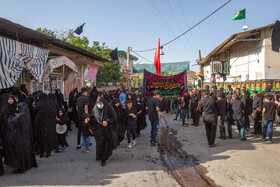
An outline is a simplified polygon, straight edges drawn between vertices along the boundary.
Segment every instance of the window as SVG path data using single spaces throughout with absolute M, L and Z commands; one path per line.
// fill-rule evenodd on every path
M 223 64 L 219 61 L 214 61 L 210 63 L 212 63 L 211 73 L 216 74 L 218 72 L 220 72 L 221 74 L 222 70 L 221 64 Z
M 223 64 L 223 73 L 227 75 L 230 75 L 230 61 L 224 61 Z

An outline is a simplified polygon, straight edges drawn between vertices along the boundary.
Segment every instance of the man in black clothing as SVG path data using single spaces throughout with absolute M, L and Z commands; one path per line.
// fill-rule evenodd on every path
M 199 111 L 202 112 L 203 112 L 203 120 L 205 124 L 206 131 L 208 142 L 209 147 L 213 147 L 215 146 L 214 144 L 216 135 L 217 121 L 217 106 L 215 100 L 211 97 L 209 95 L 209 91 L 205 90 L 204 93 L 204 97 L 201 101 L 199 105 Z
M 244 117 L 246 124 L 245 129 L 248 131 L 250 128 L 249 113 L 250 115 L 249 111 L 250 113 L 250 98 L 246 93 L 246 89 L 243 89 L 240 96 L 239 97 L 243 104 L 245 108 L 244 113 Z
M 233 92 L 232 88 L 229 88 L 228 92 L 226 96 L 227 103 L 230 103 L 232 99 L 232 96 Z
M 85 114 L 89 114 L 88 108 L 89 104 L 89 97 L 87 95 L 87 88 L 83 87 L 81 90 L 82 94 L 77 100 L 77 106 L 76 104 L 77 114 L 77 119 L 78 123 L 77 125 L 78 129 L 77 140 L 77 148 L 75 149 L 80 149 L 81 147 L 80 143 L 81 139 L 82 128 L 81 130 L 81 128 L 83 120 L 82 115 Z
M 232 96 L 232 100 L 230 104 L 230 108 L 232 112 L 232 114 L 234 121 L 237 121 L 238 129 L 240 133 L 241 141 L 242 141 L 246 140 L 245 135 L 245 121 L 243 117 L 244 117 L 244 108 L 245 110 L 243 103 L 238 99 L 238 95 L 237 94 L 233 94 Z
M 197 89 L 195 89 L 194 88 L 193 93 L 190 99 L 190 106 L 189 108 L 191 109 L 191 113 L 193 120 L 193 124 L 191 124 L 197 127 L 199 124 L 199 106 L 198 108 L 200 101 L 200 96 L 197 92 Z
M 159 122 L 162 117 L 165 122 L 167 129 L 168 127 L 168 123 L 166 114 L 167 112 L 167 103 L 164 99 L 163 96 L 160 96 L 159 101 L 159 108 L 160 110 L 158 112 L 159 118 Z
M 269 95 L 265 97 L 265 103 L 263 105 L 263 114 L 264 118 L 263 125 L 263 141 L 267 141 L 266 140 L 267 127 L 269 130 L 269 137 L 268 142 L 270 143 L 272 142 L 273 130 L 273 126 L 275 119 L 275 117 L 277 113 L 277 105 L 273 102 L 271 102 L 272 98 L 273 97 Z
M 270 93 L 268 92 L 272 92 L 273 86 L 272 84 L 274 83 L 271 81 L 269 81 L 268 84 L 265 89 L 265 92 Z
M 258 106 L 262 106 L 262 100 L 259 96 L 257 91 L 254 91 L 253 93 L 253 97 L 252 110 L 255 111 L 257 107 Z
M 219 124 L 220 132 L 220 137 L 217 139 L 225 140 L 226 138 L 225 128 L 224 123 L 226 119 L 227 111 L 227 103 L 225 99 L 223 97 L 223 92 L 219 91 L 217 95 L 218 99 L 217 103 L 218 113 L 219 117 L 220 115 L 220 126 Z
M 186 104 L 186 112 L 187 118 L 189 121 L 189 107 L 190 99 L 190 95 L 188 90 L 186 90 L 184 96 L 184 100 Z
M 159 120 L 158 111 L 160 110 L 159 107 L 159 100 L 158 100 L 160 96 L 160 91 L 156 90 L 153 93 L 153 97 L 148 100 L 147 107 L 149 115 L 149 119 L 151 122 L 151 127 L 152 125 L 151 132 L 151 145 L 152 147 L 156 145 L 156 140 L 158 129 Z

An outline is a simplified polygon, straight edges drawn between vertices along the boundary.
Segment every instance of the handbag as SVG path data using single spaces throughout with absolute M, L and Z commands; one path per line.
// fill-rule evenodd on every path
M 64 125 L 56 124 L 56 130 L 57 134 L 63 134 L 67 132 L 67 126 L 65 123 Z

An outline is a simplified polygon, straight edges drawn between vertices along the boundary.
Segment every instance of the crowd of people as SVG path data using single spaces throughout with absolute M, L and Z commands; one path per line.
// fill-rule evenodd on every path
M 182 121 L 182 125 L 186 127 L 189 125 L 185 123 L 185 119 L 192 118 L 194 126 L 199 126 L 199 118 L 202 116 L 205 127 L 209 147 L 214 147 L 215 143 L 217 127 L 219 125 L 220 136 L 217 138 L 221 140 L 232 139 L 233 137 L 232 130 L 232 126 L 236 124 L 237 125 L 241 141 L 247 140 L 246 135 L 251 129 L 250 123 L 253 122 L 253 132 L 254 136 L 262 137 L 263 141 L 271 143 L 273 134 L 273 124 L 278 121 L 280 108 L 279 95 L 272 90 L 272 82 L 269 82 L 265 92 L 259 93 L 255 90 L 250 98 L 250 93 L 244 88 L 238 88 L 235 90 L 229 85 L 227 89 L 228 93 L 222 88 L 218 91 L 215 85 L 210 90 L 208 85 L 204 90 L 193 89 L 192 91 L 186 91 L 184 96 L 180 97 L 176 100 L 171 102 L 171 108 L 173 108 L 176 115 L 175 120 L 177 120 L 179 116 Z M 226 132 L 226 128 L 225 123 L 227 123 L 227 133 Z M 268 140 L 267 137 L 267 128 L 268 130 Z
M 91 137 L 94 137 L 96 146 L 96 160 L 101 161 L 101 165 L 105 166 L 107 161 L 123 140 L 127 137 L 127 147 L 131 148 L 136 145 L 137 137 L 141 136 L 141 131 L 147 127 L 146 118 L 147 113 L 151 124 L 151 135 L 150 143 L 153 148 L 157 143 L 157 136 L 160 120 L 163 119 L 166 128 L 169 128 L 167 113 L 175 114 L 174 120 L 181 120 L 184 127 L 190 126 L 185 120 L 193 119 L 192 125 L 198 128 L 201 115 L 203 118 L 209 147 L 214 147 L 215 143 L 217 127 L 219 125 L 220 134 L 219 139 L 223 140 L 233 138 L 232 125 L 237 124 L 241 141 L 245 141 L 250 128 L 250 117 L 254 124 L 254 136 L 262 136 L 263 141 L 272 142 L 273 127 L 279 108 L 276 104 L 280 97 L 272 91 L 271 82 L 264 93 L 254 92 L 252 99 L 245 88 L 233 90 L 229 85 L 227 94 L 224 89 L 218 90 L 214 85 L 210 91 L 208 86 L 203 90 L 185 90 L 184 96 L 171 100 L 166 100 L 157 89 L 151 98 L 145 98 L 140 90 L 117 90 L 106 92 L 100 92 L 95 88 L 74 89 L 70 94 L 68 103 L 64 100 L 64 96 L 59 89 L 53 94 L 47 94 L 39 91 L 29 94 L 24 84 L 17 88 L 12 88 L 1 90 L 0 97 L 0 175 L 4 175 L 3 159 L 5 165 L 16 169 L 14 173 L 22 173 L 33 167 L 37 167 L 36 156 L 49 158 L 52 154 L 68 151 L 67 135 L 72 129 L 72 122 L 77 127 L 77 142 L 76 149 L 88 153 L 91 145 Z M 267 127 L 269 132 L 268 141 L 266 137 Z M 227 122 L 227 133 L 225 124 Z
M 5 165 L 15 169 L 14 173 L 23 173 L 27 170 L 33 167 L 37 167 L 36 154 L 41 158 L 45 157 L 47 158 L 56 153 L 68 151 L 69 145 L 66 138 L 68 134 L 72 129 L 72 123 L 76 125 L 77 131 L 77 144 L 76 149 L 85 152 L 89 152 L 89 148 L 91 144 L 90 139 L 93 135 L 96 143 L 96 160 L 100 160 L 102 166 L 106 166 L 106 161 L 125 138 L 127 135 L 128 147 L 131 148 L 136 144 L 136 137 L 141 136 L 141 131 L 147 126 L 146 121 L 146 107 L 144 99 L 140 91 L 134 92 L 130 91 L 98 92 L 96 88 L 83 88 L 79 91 L 75 89 L 69 94 L 69 102 L 66 102 L 63 95 L 58 88 L 54 94 L 47 94 L 40 91 L 29 94 L 24 84 L 17 88 L 12 88 L 1 90 L 0 95 L 0 175 L 4 175 L 3 159 Z

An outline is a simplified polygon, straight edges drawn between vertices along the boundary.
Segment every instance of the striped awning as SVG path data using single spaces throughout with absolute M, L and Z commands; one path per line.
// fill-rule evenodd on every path
M 72 61 L 68 58 L 64 56 L 59 56 L 57 57 L 49 57 L 49 59 L 47 62 L 47 64 L 44 70 L 43 76 L 42 77 L 41 82 L 44 82 L 54 70 L 55 69 L 64 65 L 68 67 L 72 70 L 71 71 L 67 71 L 66 76 L 67 74 L 68 81 L 73 82 L 73 81 L 77 76 L 79 72 L 77 67 L 73 61 Z
M 7 88 L 13 86 L 20 76 L 20 75 L 24 67 L 28 70 L 39 83 L 42 77 L 48 55 L 48 50 L 43 49 L 27 44 L 13 40 L 4 37 L 0 37 L 0 89 Z

